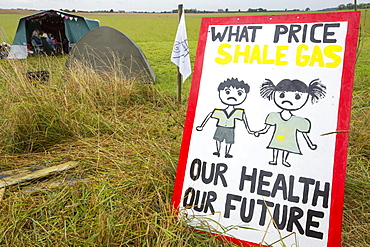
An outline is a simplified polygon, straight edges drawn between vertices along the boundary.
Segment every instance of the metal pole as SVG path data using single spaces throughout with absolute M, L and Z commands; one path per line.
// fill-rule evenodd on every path
M 357 11 L 357 0 L 354 0 L 354 10 Z
M 179 67 L 177 67 L 177 99 L 180 104 L 181 102 L 181 93 L 182 75 L 181 75 Z M 183 4 L 179 4 L 178 7 L 178 22 L 179 24 L 182 15 L 183 9 Z

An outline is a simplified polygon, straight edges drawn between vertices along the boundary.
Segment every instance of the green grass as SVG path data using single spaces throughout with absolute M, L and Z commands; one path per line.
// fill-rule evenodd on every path
M 13 40 L 14 37 L 18 26 L 19 18 L 23 16 L 20 15 L 8 14 L 0 14 L 0 25 L 4 33 L 6 40 L 1 40 L 2 43 L 4 41 L 10 44 L 12 44 Z
M 183 221 L 175 220 L 170 208 L 174 177 L 175 177 L 190 84 L 190 78 L 184 85 L 182 104 L 176 103 L 176 67 L 169 61 L 177 24 L 177 16 L 118 17 L 93 15 L 88 17 L 100 19 L 100 25 L 107 25 L 122 31 L 139 45 L 147 57 L 157 76 L 157 85 L 144 85 L 112 78 L 108 80 L 82 68 L 77 68 L 77 72 L 64 70 L 65 56 L 51 57 L 37 56 L 24 60 L 0 60 L 0 103 L 1 107 L 0 122 L 0 159 L 2 171 L 40 163 L 52 165 L 71 160 L 77 160 L 81 163 L 76 169 L 45 179 L 39 179 L 37 183 L 66 179 L 87 179 L 70 186 L 62 186 L 58 190 L 44 191 L 32 194 L 22 193 L 22 189 L 33 184 L 26 183 L 8 188 L 0 205 L 0 245 L 5 246 L 177 246 L 234 246 L 206 235 L 190 231 Z M 370 147 L 369 143 L 370 89 L 370 15 L 364 11 L 362 17 L 361 42 L 355 75 L 344 211 L 342 246 L 370 246 Z M 186 20 L 193 64 L 196 50 L 200 22 L 202 15 L 191 15 Z M 25 72 L 45 69 L 52 72 L 48 84 L 34 86 L 25 79 Z M 20 15 L 0 15 L 0 22 L 9 42 L 14 36 Z

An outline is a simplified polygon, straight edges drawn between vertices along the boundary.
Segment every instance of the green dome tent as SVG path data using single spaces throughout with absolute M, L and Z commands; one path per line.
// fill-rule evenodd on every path
M 32 34 L 33 30 L 37 29 L 53 35 L 59 42 L 66 40 L 72 45 L 78 41 L 81 37 L 89 31 L 99 26 L 99 21 L 86 18 L 69 13 L 56 10 L 48 10 L 20 18 L 18 26 L 12 46 L 8 58 L 13 59 L 23 59 L 27 58 L 27 44 L 30 44 Z
M 144 54 L 140 48 L 127 36 L 123 33 L 113 28 L 106 26 L 101 26 L 90 31 L 83 36 L 75 45 L 70 52 L 66 64 L 66 68 L 75 68 L 74 63 L 78 63 L 88 67 L 101 74 L 108 73 L 114 73 L 120 77 L 130 81 L 130 79 L 146 83 L 155 83 L 155 75 Z

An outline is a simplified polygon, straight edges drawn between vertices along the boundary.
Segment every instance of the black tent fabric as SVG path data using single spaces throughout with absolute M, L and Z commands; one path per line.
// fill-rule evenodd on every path
M 121 77 L 128 80 L 135 80 L 147 83 L 155 83 L 155 75 L 145 56 L 139 47 L 127 36 L 123 33 L 113 28 L 106 26 L 102 26 L 92 30 L 87 33 L 78 41 L 70 52 L 69 56 L 66 62 L 67 68 L 72 68 L 74 63 L 78 62 L 91 68 L 98 73 L 107 73 L 114 72 Z

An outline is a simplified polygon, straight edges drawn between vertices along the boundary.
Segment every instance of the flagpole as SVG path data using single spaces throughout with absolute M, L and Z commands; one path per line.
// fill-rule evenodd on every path
M 186 32 L 185 16 L 183 16 L 184 10 L 182 4 L 178 4 L 178 14 L 179 18 L 175 41 L 173 47 L 171 57 L 172 62 L 177 65 L 177 99 L 178 103 L 181 103 L 181 91 L 182 83 L 192 74 L 191 68 L 191 64 L 190 57 L 188 40 Z
M 180 69 L 177 65 L 177 99 L 180 104 L 181 102 L 181 88 L 182 80 L 182 76 L 180 72 Z M 178 23 L 180 23 L 181 18 L 183 10 L 183 4 L 179 4 L 178 7 Z

